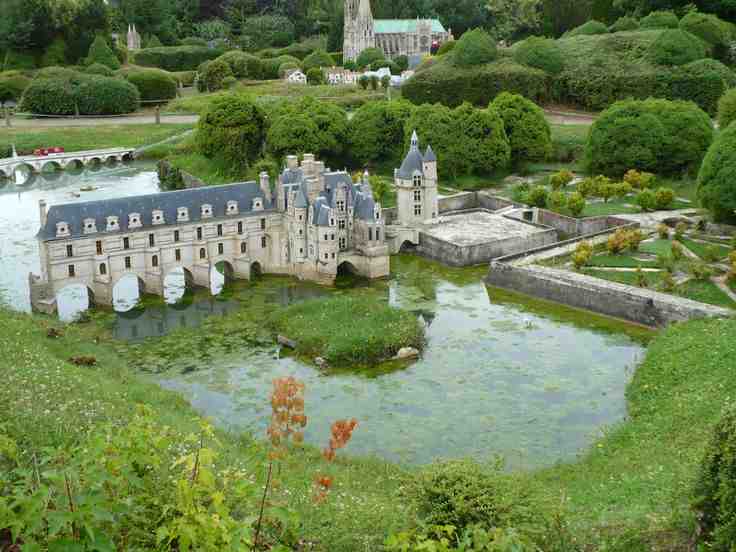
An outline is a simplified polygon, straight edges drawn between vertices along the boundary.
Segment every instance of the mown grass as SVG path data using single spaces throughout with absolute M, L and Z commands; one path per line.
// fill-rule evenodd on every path
M 353 364 L 370 365 L 392 357 L 403 347 L 422 348 L 424 341 L 424 331 L 415 314 L 391 306 L 369 294 L 357 297 L 344 295 L 298 303 L 275 313 L 270 320 L 271 327 L 276 331 L 297 342 L 297 353 L 311 358 L 322 357 L 332 365 L 343 366 Z
M 705 259 L 708 255 L 708 250 L 711 248 L 716 255 L 718 260 L 723 259 L 728 256 L 731 249 L 727 246 L 714 243 L 704 243 L 687 238 L 683 238 L 681 241 L 685 247 L 702 259 Z
M 639 278 L 635 271 L 592 270 L 582 270 L 585 274 L 610 281 L 621 283 L 633 286 L 638 286 Z M 650 272 L 642 271 L 648 288 L 656 289 L 661 279 L 661 274 L 658 272 Z
M 736 303 L 719 288 L 716 284 L 709 280 L 695 280 L 693 279 L 675 287 L 674 292 L 678 295 L 701 302 L 733 309 L 736 308 Z
M 659 263 L 654 259 L 636 259 L 636 253 L 632 254 L 623 254 L 619 255 L 605 254 L 597 255 L 592 258 L 589 264 L 591 266 L 623 268 L 636 268 L 640 266 L 646 268 L 659 268 Z
M 33 149 L 48 147 L 63 147 L 68 152 L 120 147 L 138 147 L 157 143 L 190 129 L 194 126 L 190 124 L 163 124 L 110 125 L 90 127 L 67 127 L 36 129 L 20 128 L 14 128 L 0 130 L 0 151 L 14 143 L 19 154 L 32 153 Z
M 660 254 L 664 254 L 666 255 L 671 253 L 672 245 L 672 241 L 665 239 L 657 239 L 650 241 L 642 242 L 639 247 L 640 251 L 656 255 Z

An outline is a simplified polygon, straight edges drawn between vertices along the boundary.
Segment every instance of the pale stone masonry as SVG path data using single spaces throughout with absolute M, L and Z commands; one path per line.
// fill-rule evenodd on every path
M 91 302 L 111 304 L 114 285 L 126 274 L 136 274 L 142 292 L 163 295 L 164 277 L 175 268 L 183 267 L 188 285 L 209 286 L 212 267 L 222 261 L 228 276 L 247 279 L 257 272 L 292 275 L 304 279 L 331 285 L 343 263 L 351 271 L 370 278 L 385 277 L 389 272 L 389 255 L 381 206 L 374 201 L 367 174 L 356 184 L 346 171 L 331 171 L 308 153 L 300 165 L 295 156 L 289 156 L 273 194 L 267 173 L 261 173 L 260 181 L 208 187 L 123 198 L 52 206 L 47 210 L 44 201 L 40 203 L 41 227 L 38 234 L 42 274 L 30 276 L 32 305 L 44 311 L 53 310 L 56 292 L 69 284 L 83 284 L 89 289 Z

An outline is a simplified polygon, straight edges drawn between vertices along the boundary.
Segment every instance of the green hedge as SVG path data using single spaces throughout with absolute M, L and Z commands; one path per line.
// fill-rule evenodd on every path
M 717 138 L 708 151 L 702 163 L 698 176 L 698 197 L 703 206 L 709 209 L 717 222 L 736 223 L 736 184 L 734 178 L 736 171 L 736 125 L 732 124 L 720 132 Z
M 6 72 L 0 73 L 0 104 L 9 101 L 18 102 L 31 81 L 30 79 L 18 71 L 10 71 Z
M 575 28 L 568 31 L 563 35 L 565 38 L 586 35 L 593 35 L 606 34 L 609 32 L 608 27 L 603 23 L 595 20 L 591 20 Z
M 706 48 L 703 42 L 695 36 L 687 32 L 680 29 L 668 29 L 661 34 L 650 47 L 646 55 L 647 59 L 652 63 L 657 65 L 674 66 L 683 65 L 697 60 L 702 59 L 706 56 Z
M 313 68 L 331 67 L 335 66 L 335 61 L 325 50 L 316 50 L 307 56 L 302 63 L 302 70 L 306 73 Z
M 631 31 L 639 29 L 640 26 L 638 20 L 633 17 L 629 16 L 623 16 L 618 19 L 609 27 L 609 31 L 612 33 L 624 31 Z
M 37 64 L 34 56 L 30 54 L 8 50 L 5 54 L 2 67 L 2 71 L 17 70 L 30 70 L 35 69 Z
M 736 118 L 736 88 L 727 91 L 719 100 L 717 117 L 718 123 L 721 129 L 727 128 Z M 2 75 L 0 75 L 0 83 L 2 82 Z M 2 85 L 0 84 L 0 91 Z
M 514 48 L 513 55 L 514 60 L 523 65 L 539 69 L 553 75 L 560 73 L 564 67 L 564 60 L 561 49 L 555 40 L 538 37 L 530 37 L 520 43 Z
M 465 32 L 458 41 L 452 52 L 451 57 L 453 63 L 458 66 L 463 67 L 479 66 L 493 61 L 498 57 L 498 53 L 495 40 L 484 30 L 480 29 L 475 29 Z
M 85 65 L 91 65 L 97 63 L 107 66 L 112 70 L 118 70 L 120 67 L 120 63 L 117 57 L 105 40 L 102 36 L 98 35 L 90 46 L 88 55 L 85 61 Z
M 524 95 L 537 103 L 543 103 L 549 99 L 548 90 L 551 78 L 543 71 L 523 66 L 509 59 L 502 59 L 492 63 L 467 69 L 455 67 L 446 62 L 447 55 L 442 57 L 430 66 L 417 73 L 402 86 L 402 95 L 415 104 L 438 102 L 451 107 L 455 107 L 467 101 L 475 105 L 485 106 L 500 93 L 505 91 Z
M 172 72 L 170 73 L 182 86 L 189 87 L 194 85 L 196 78 L 197 72 L 194 70 L 190 71 L 186 71 Z
M 162 70 L 153 68 L 149 69 L 140 69 L 125 71 L 124 77 L 137 88 L 143 101 L 150 101 L 167 100 L 175 98 L 177 94 L 177 80 L 172 74 Z
M 666 28 L 674 29 L 679 27 L 679 19 L 672 11 L 655 11 L 640 20 L 640 28 L 645 29 L 668 29 Z
M 180 71 L 188 71 L 195 70 L 202 62 L 215 59 L 224 53 L 220 50 L 197 46 L 174 46 L 172 47 L 163 47 L 143 49 L 135 53 L 134 58 L 135 64 L 150 67 L 157 67 L 171 72 Z
M 264 68 L 264 60 L 261 59 L 251 54 L 235 50 L 223 54 L 217 59 L 225 62 L 229 65 L 232 72 L 235 77 L 241 79 L 246 79 L 257 80 L 263 78 Z
M 93 63 L 83 69 L 83 72 L 89 74 L 111 77 L 115 75 L 115 72 L 107 66 L 100 63 Z

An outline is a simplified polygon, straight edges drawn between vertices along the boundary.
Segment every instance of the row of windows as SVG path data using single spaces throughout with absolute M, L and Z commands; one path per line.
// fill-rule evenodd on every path
M 151 265 L 154 269 L 159 266 L 159 259 L 157 255 L 153 255 L 151 259 Z M 106 263 L 101 263 L 99 266 L 99 272 L 102 276 L 107 274 L 107 268 Z M 126 269 L 130 269 L 132 266 L 132 262 L 131 257 L 127 256 L 124 259 L 124 265 Z M 75 277 L 75 265 L 68 265 L 68 273 L 69 277 Z M 207 252 L 205 248 L 200 248 L 199 253 L 199 259 L 205 259 L 207 255 Z M 240 246 L 240 250 L 243 255 L 247 252 L 247 242 L 241 242 Z M 181 261 L 181 249 L 175 249 L 175 261 Z M 218 243 L 218 254 L 224 254 L 224 243 Z M 265 236 L 261 238 L 261 244 L 262 248 L 266 248 L 267 244 L 267 240 Z
M 103 255 L 103 242 L 100 240 L 96 240 L 96 255 Z M 126 250 L 130 249 L 130 237 L 123 237 L 123 249 Z M 150 233 L 148 237 L 149 247 L 155 247 L 155 234 Z M 71 244 L 66 246 L 67 257 L 74 257 L 73 247 Z M 196 232 L 197 236 L 197 240 L 202 240 L 203 232 L 203 227 L 197 227 Z M 180 242 L 180 230 L 174 230 L 173 235 L 174 242 Z M 223 236 L 223 224 L 217 224 L 217 236 L 219 237 Z M 237 234 L 243 234 L 244 229 L 242 221 L 239 221 L 237 227 Z M 262 230 L 266 228 L 266 219 L 261 219 L 260 225 Z

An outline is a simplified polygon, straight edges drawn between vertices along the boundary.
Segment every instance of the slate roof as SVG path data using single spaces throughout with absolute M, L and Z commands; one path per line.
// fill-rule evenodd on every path
M 423 172 L 422 164 L 424 160 L 419 150 L 413 147 L 407 154 L 398 171 L 398 176 L 407 179 L 412 177 L 415 171 Z
M 383 33 L 413 33 L 417 31 L 417 27 L 418 19 L 378 19 L 374 21 L 374 33 L 378 34 Z M 431 33 L 446 33 L 447 31 L 438 19 L 431 19 Z
M 197 222 L 201 220 L 201 205 L 210 204 L 213 208 L 213 217 L 206 219 L 226 217 L 227 201 L 237 201 L 239 214 L 251 212 L 254 198 L 262 198 L 265 210 L 272 207 L 270 198 L 265 198 L 257 182 L 251 181 L 232 184 L 166 192 L 123 198 L 64 204 L 52 206 L 48 210 L 46 224 L 39 230 L 37 237 L 46 240 L 56 239 L 56 225 L 59 221 L 69 223 L 70 236 L 64 239 L 93 235 L 83 233 L 84 220 L 90 218 L 95 219 L 98 234 L 106 234 L 107 216 L 118 216 L 119 228 L 115 233 L 128 231 L 128 214 L 137 213 L 141 215 L 142 228 L 152 228 L 152 210 L 162 210 L 166 226 L 177 222 L 177 208 L 182 207 L 188 208 L 189 222 Z
M 437 160 L 435 154 L 432 149 L 430 145 L 428 145 L 424 155 L 424 161 L 427 162 L 436 162 Z

